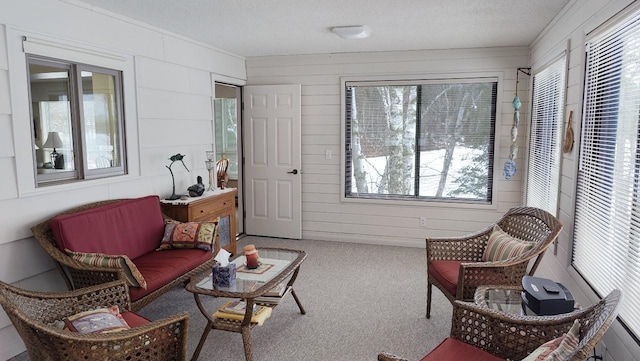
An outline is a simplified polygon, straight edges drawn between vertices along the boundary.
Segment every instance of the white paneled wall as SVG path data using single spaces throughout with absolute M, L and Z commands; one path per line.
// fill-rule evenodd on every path
M 0 280 L 29 289 L 48 290 L 62 290 L 65 286 L 51 259 L 31 236 L 30 227 L 63 210 L 93 201 L 157 194 L 164 198 L 171 193 L 171 177 L 166 167 L 172 154 L 181 153 L 186 155 L 185 162 L 192 172 L 187 172 L 180 163 L 171 167 L 176 176 L 176 192 L 185 193 L 187 187 L 195 183 L 197 175 L 205 176 L 207 172 L 204 166 L 205 151 L 213 148 L 211 73 L 219 74 L 232 81 L 243 82 L 245 77 L 244 58 L 203 45 L 177 35 L 108 13 L 74 1 L 0 0 L 0 116 L 0 217 L 3 225 L 0 229 Z M 79 47 L 83 45 L 129 55 L 135 63 L 134 81 L 123 90 L 128 99 L 134 99 L 124 105 L 132 113 L 125 121 L 136 130 L 126 138 L 130 153 L 137 154 L 136 159 L 130 159 L 131 168 L 129 176 L 88 182 L 71 186 L 63 186 L 29 194 L 20 194 L 18 184 L 25 181 L 17 179 L 16 153 L 29 160 L 29 154 L 18 154 L 29 139 L 14 139 L 13 127 L 22 127 L 28 120 L 28 111 L 14 112 L 11 108 L 17 99 L 25 101 L 26 93 L 12 93 L 13 82 L 24 85 L 28 80 L 14 74 L 19 73 L 9 59 L 20 59 L 23 55 L 7 42 L 8 34 L 18 34 L 22 31 L 74 44 Z M 0 360 L 5 360 L 25 350 L 24 346 L 5 314 L 0 310 Z M 25 62 L 14 65 L 24 72 Z
M 515 92 L 516 68 L 529 65 L 529 50 L 525 48 L 490 49 L 421 51 L 382 53 L 366 53 L 261 57 L 247 59 L 247 83 L 251 85 L 295 83 L 302 83 L 302 118 L 303 238 L 310 239 L 348 241 L 423 247 L 425 236 L 440 236 L 459 235 L 483 228 L 503 214 L 509 208 L 521 204 L 522 172 L 507 182 L 502 175 L 502 167 L 508 156 L 513 112 L 511 104 Z M 499 111 L 496 129 L 499 147 L 496 151 L 494 190 L 494 205 L 481 207 L 435 203 L 415 205 L 401 204 L 388 205 L 348 202 L 340 202 L 341 152 L 341 105 L 340 84 L 342 76 L 393 76 L 420 75 L 428 77 L 446 75 L 456 77 L 481 74 L 490 73 L 500 78 Z M 528 78 L 520 76 L 519 96 L 524 101 L 522 119 L 518 142 L 523 148 L 525 136 Z M 427 228 L 419 228 L 419 217 L 427 217 Z M 522 149 L 517 160 L 518 166 L 522 167 Z M 332 160 L 325 159 L 326 150 L 332 152 Z
M 591 0 L 573 1 L 533 44 L 531 49 L 531 59 L 534 68 L 543 66 L 569 45 L 568 86 L 567 91 L 566 118 L 570 110 L 574 112 L 573 123 L 575 138 L 573 152 L 563 154 L 560 203 L 558 217 L 565 227 L 559 237 L 557 256 L 548 251 L 538 269 L 541 276 L 558 280 L 570 289 L 580 304 L 590 304 L 597 301 L 597 297 L 571 267 L 571 244 L 573 240 L 573 224 L 577 168 L 579 149 L 584 77 L 585 40 L 587 34 L 634 1 L 630 0 L 614 0 L 610 1 Z M 617 321 L 605 336 L 602 343 L 607 349 L 605 360 L 629 361 L 640 360 L 640 347 Z

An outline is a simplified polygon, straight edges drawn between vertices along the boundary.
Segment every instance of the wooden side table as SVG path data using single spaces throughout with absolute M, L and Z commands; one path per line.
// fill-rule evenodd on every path
M 205 192 L 201 197 L 191 197 L 185 200 L 161 200 L 161 207 L 163 212 L 168 216 L 182 222 L 193 222 L 212 221 L 219 217 L 218 231 L 220 246 L 235 255 L 236 253 L 236 219 L 235 200 L 236 188 L 227 188 L 222 190 L 218 189 L 210 192 Z

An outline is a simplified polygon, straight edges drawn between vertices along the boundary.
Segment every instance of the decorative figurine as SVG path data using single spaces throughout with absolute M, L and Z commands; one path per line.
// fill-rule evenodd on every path
M 202 182 L 202 178 L 201 176 L 197 176 L 197 183 L 191 186 L 187 189 L 189 191 L 189 195 L 192 197 L 196 197 L 200 196 L 204 193 L 205 189 L 205 187 L 203 183 Z
M 171 167 L 175 161 L 180 161 L 188 172 L 189 172 L 189 170 L 186 166 L 183 161 L 184 155 L 183 155 L 179 153 L 174 155 L 169 158 L 171 161 L 170 165 L 166 166 L 169 170 L 171 174 L 172 178 L 172 195 L 169 197 L 165 199 L 170 200 L 176 200 L 180 198 L 179 196 L 175 194 L 175 182 L 174 175 L 171 168 Z

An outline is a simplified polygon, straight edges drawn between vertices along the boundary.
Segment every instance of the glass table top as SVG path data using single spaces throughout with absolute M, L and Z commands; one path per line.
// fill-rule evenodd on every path
M 288 279 L 299 266 L 306 257 L 306 252 L 299 250 L 286 249 L 278 248 L 257 248 L 260 266 L 256 269 L 248 269 L 246 266 L 246 259 L 244 255 L 240 255 L 229 262 L 235 264 L 236 270 L 236 278 L 230 287 L 218 287 L 213 284 L 212 271 L 205 272 L 192 280 L 187 287 L 189 291 L 217 296 L 232 296 L 245 298 L 246 297 L 254 297 L 263 294 L 280 283 Z

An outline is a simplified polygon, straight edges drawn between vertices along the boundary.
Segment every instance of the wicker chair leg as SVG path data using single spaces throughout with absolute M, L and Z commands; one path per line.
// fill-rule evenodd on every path
M 251 338 L 251 329 L 247 327 L 244 327 L 241 332 L 243 341 L 245 356 L 245 361 L 253 361 L 252 349 Z
M 212 329 L 213 323 L 210 321 L 208 321 L 207 325 L 206 325 L 202 335 L 198 344 L 192 356 L 191 361 L 197 361 L 204 344 L 209 334 Z
M 426 318 L 429 319 L 430 318 L 431 308 L 432 287 L 432 283 L 429 281 L 428 281 L 427 286 L 427 297 L 426 314 Z

